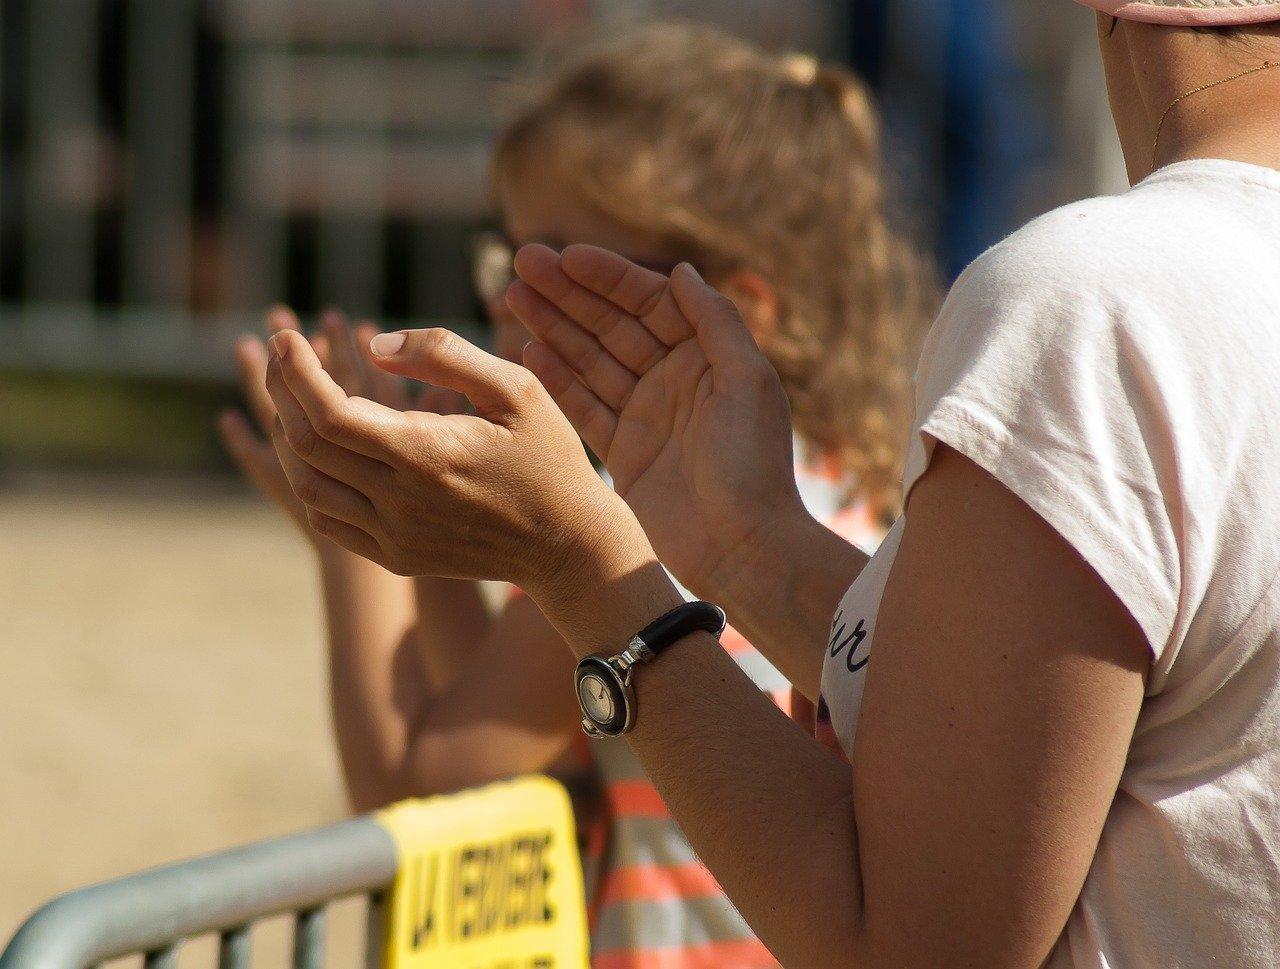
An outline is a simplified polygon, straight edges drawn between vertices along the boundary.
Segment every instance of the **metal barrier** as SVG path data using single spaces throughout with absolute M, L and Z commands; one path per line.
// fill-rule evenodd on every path
M 444 795 L 403 801 L 370 815 L 322 829 L 226 851 L 74 891 L 53 900 L 30 917 L 0 956 L 0 969 L 91 969 L 118 957 L 144 955 L 144 969 L 177 969 L 179 945 L 195 936 L 220 934 L 218 969 L 249 969 L 251 931 L 257 921 L 293 913 L 293 969 L 325 969 L 325 912 L 330 903 L 354 896 L 367 896 L 365 969 L 588 969 L 588 937 L 583 880 L 571 803 L 565 788 L 547 777 L 529 776 Z
M 366 960 L 368 969 L 380 967 L 385 894 L 397 874 L 398 854 L 391 834 L 370 816 L 313 831 L 246 846 L 187 862 L 162 867 L 65 894 L 44 905 L 24 923 L 0 957 L 0 969 L 85 969 L 116 957 L 145 954 L 145 969 L 176 969 L 178 946 L 186 939 L 212 932 L 220 933 L 219 969 L 247 969 L 250 961 L 250 933 L 255 921 L 294 912 L 293 969 L 324 969 L 325 906 L 343 897 L 368 895 Z

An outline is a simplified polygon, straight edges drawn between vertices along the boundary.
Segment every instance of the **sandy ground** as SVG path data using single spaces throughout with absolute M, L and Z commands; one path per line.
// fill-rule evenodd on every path
M 0 488 L 0 869 L 0 943 L 38 904 L 65 890 L 163 863 L 336 820 L 345 814 L 327 716 L 322 629 L 310 556 L 289 525 L 246 492 L 196 482 L 57 479 L 6 481 Z M 335 951 L 329 964 L 352 964 L 358 913 L 348 907 L 332 919 Z M 285 934 L 267 930 L 254 943 L 271 950 L 263 962 L 278 965 L 285 959 Z

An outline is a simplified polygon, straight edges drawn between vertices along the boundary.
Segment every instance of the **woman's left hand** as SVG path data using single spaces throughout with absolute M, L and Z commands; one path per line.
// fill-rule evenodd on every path
M 347 393 L 325 371 L 310 344 L 298 333 L 282 332 L 272 338 L 266 384 L 279 414 L 274 441 L 292 488 L 307 507 L 307 520 L 317 532 L 399 574 L 498 579 L 520 584 L 536 597 L 562 594 L 568 586 L 595 587 L 647 567 L 654 555 L 629 508 L 598 479 L 573 428 L 532 374 L 524 368 L 489 355 L 448 330 L 432 329 L 380 335 L 372 344 L 383 369 L 459 392 L 471 399 L 475 415 L 404 412 Z

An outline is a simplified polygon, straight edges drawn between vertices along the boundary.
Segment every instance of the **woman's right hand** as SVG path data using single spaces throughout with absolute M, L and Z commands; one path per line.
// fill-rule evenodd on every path
M 733 304 L 705 283 L 689 265 L 681 265 L 669 279 L 603 249 L 575 244 L 559 254 L 544 246 L 525 246 L 515 258 L 519 279 L 508 292 L 508 303 L 538 340 L 525 348 L 525 360 L 590 447 L 604 460 L 619 493 L 633 509 L 663 563 L 688 587 L 703 596 L 732 600 L 731 579 L 787 545 L 805 541 L 813 524 L 798 495 L 794 477 L 789 409 L 778 375 L 760 351 Z

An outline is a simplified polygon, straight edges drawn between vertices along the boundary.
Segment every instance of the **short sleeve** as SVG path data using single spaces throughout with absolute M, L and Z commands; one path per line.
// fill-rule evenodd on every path
M 954 286 L 924 346 L 917 376 L 915 423 L 904 478 L 906 496 L 927 467 L 936 442 L 941 441 L 991 474 L 1060 534 L 1108 586 L 1140 625 L 1156 659 L 1162 657 L 1172 636 L 1179 597 L 1179 551 L 1174 519 L 1180 500 L 1179 445 L 1173 419 L 1182 396 L 1177 344 L 1166 339 L 1159 321 L 1141 301 L 1116 299 L 1099 284 L 1100 272 L 1080 255 L 1079 240 L 1059 240 L 1042 226 L 1027 237 L 1014 236 L 979 259 Z

